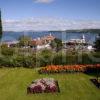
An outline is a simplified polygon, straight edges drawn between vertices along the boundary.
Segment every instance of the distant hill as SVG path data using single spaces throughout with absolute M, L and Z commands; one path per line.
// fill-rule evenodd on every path
M 49 32 L 49 33 L 52 33 L 52 32 L 68 32 L 68 33 L 77 33 L 78 31 L 79 33 L 100 33 L 100 29 L 75 29 L 75 30 L 73 29 L 71 30 L 62 31 L 62 30 L 55 30 L 55 31 L 54 30 L 53 31 L 51 30 L 51 31 L 32 31 L 32 30 L 26 32 Z M 14 33 L 14 32 L 17 32 L 17 31 L 4 31 L 4 32 Z M 20 31 L 21 33 L 26 31 Z M 18 31 L 19 32 L 19 31 Z
M 73 29 L 71 30 L 61 31 L 59 30 L 55 31 L 57 30 L 53 31 L 48 31 L 51 32 L 66 32 L 71 33 L 75 33 L 79 32 L 80 33 L 100 33 L 100 29 Z
M 72 32 L 76 33 L 75 32 L 88 33 L 88 32 L 93 33 L 100 33 L 100 29 L 81 29 L 79 30 L 66 30 L 66 32 L 71 32 L 74 33 Z

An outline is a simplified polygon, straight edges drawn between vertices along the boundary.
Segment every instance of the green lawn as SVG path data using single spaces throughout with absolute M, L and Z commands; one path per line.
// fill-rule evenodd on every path
M 100 100 L 100 90 L 95 87 L 95 86 L 88 80 L 94 76 L 90 76 L 80 73 L 82 74 L 63 74 L 45 75 L 39 75 L 36 70 L 32 69 L 18 68 L 13 69 L 1 68 L 0 71 L 0 100 Z M 62 93 L 53 93 L 55 94 L 50 93 L 46 94 L 47 93 L 39 94 L 35 94 L 27 95 L 27 91 L 26 90 L 28 85 L 34 80 L 38 78 L 42 78 L 44 77 L 50 77 L 54 78 L 58 80 L 61 92 Z

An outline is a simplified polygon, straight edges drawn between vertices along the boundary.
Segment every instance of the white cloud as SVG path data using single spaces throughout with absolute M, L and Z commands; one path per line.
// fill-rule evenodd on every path
M 36 4 L 37 3 L 50 3 L 54 1 L 55 0 L 34 0 Z
M 58 18 L 33 18 L 33 19 L 17 20 L 7 20 L 3 21 L 3 27 L 4 31 L 24 31 L 31 30 L 35 31 L 50 30 L 61 30 L 76 29 L 85 29 L 94 28 L 92 29 L 99 28 L 100 30 L 100 21 L 85 21 L 87 20 L 83 21 L 82 20 L 80 21 L 74 21 L 74 20 L 72 21 L 64 19 Z

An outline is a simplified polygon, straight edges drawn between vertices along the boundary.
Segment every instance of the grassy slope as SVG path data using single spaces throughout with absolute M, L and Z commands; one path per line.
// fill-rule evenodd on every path
M 95 87 L 89 80 L 89 79 L 94 76 L 90 76 L 83 74 L 66 74 L 44 75 L 39 75 L 36 70 L 31 69 L 17 68 L 15 69 L 0 69 L 0 100 L 100 100 L 100 90 Z M 58 80 L 60 85 L 61 93 L 51 94 L 37 94 L 27 95 L 26 91 L 27 85 L 29 85 L 30 84 L 32 80 L 39 78 L 43 78 L 44 77 L 52 77 Z

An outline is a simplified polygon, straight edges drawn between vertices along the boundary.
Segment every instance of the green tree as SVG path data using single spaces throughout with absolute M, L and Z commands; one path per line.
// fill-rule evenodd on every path
M 2 33 L 2 26 L 1 15 L 1 9 L 0 12 L 0 39 L 1 41 Z
M 95 43 L 94 44 L 95 51 L 100 52 L 100 33 L 96 39 Z
M 23 36 L 19 38 L 19 46 L 23 47 L 24 46 L 29 46 L 31 41 L 31 38 L 27 36 L 24 36 L 23 34 Z
M 1 54 L 5 56 L 13 56 L 13 55 L 15 51 L 15 49 L 14 48 L 10 48 L 6 45 L 8 44 L 2 44 L 1 47 Z
M 55 38 L 50 44 L 53 49 L 57 49 L 55 50 L 57 51 L 61 50 L 63 45 L 62 44 L 62 40 L 61 40 L 57 38 Z
M 53 52 L 51 50 L 45 49 L 41 51 L 39 51 L 41 52 L 36 55 L 36 61 L 37 65 L 42 67 L 48 65 L 52 64 L 53 56 Z
M 97 55 L 99 55 L 100 52 L 100 34 L 97 37 L 95 42 L 95 45 L 94 45 L 95 50 L 98 54 Z M 100 77 L 100 69 L 99 68 L 97 68 L 96 78 L 99 83 L 99 77 Z M 100 58 L 100 56 L 99 57 Z M 99 52 L 99 53 L 98 53 Z

